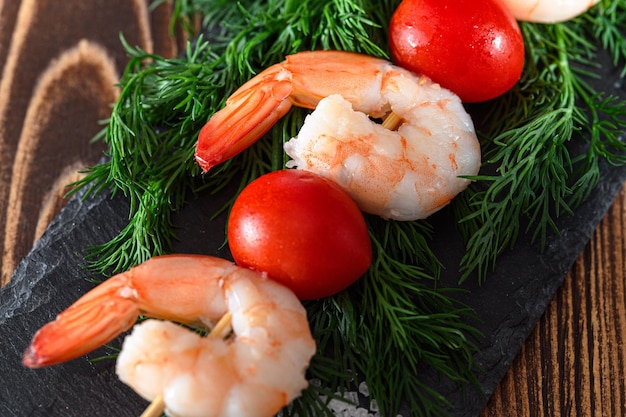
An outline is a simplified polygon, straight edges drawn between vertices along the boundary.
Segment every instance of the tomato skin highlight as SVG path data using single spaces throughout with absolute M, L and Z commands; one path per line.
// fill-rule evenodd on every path
M 465 102 L 482 102 L 498 97 L 513 87 L 521 77 L 524 63 L 524 42 L 518 23 L 504 4 L 499 0 L 403 0 L 392 16 L 389 27 L 389 43 L 392 57 L 396 64 L 419 74 L 425 75 L 456 94 Z
M 240 193 L 232 207 L 228 224 L 228 236 L 229 246 L 235 262 L 239 265 L 267 273 L 269 277 L 288 287 L 301 299 L 316 299 L 334 294 L 346 288 L 363 275 L 371 263 L 372 253 L 370 237 L 363 215 L 349 195 L 335 183 L 316 174 L 299 170 L 289 169 L 268 173 L 254 180 Z

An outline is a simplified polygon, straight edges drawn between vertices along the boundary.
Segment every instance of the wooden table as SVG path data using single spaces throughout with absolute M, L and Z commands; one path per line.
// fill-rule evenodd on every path
M 2 250 L 1 283 L 6 283 L 16 265 L 28 252 L 48 223 L 65 203 L 64 186 L 79 176 L 78 170 L 94 164 L 102 154 L 103 144 L 90 144 L 89 139 L 101 128 L 97 122 L 107 117 L 117 92 L 113 86 L 122 72 L 127 60 L 118 38 L 121 32 L 130 43 L 165 56 L 175 56 L 181 47 L 168 36 L 169 9 L 167 5 L 149 13 L 142 0 L 92 0 L 86 1 L 0 0 L 0 67 L 3 71 L 0 81 L 0 220 L 0 246 Z M 626 416 L 626 226 L 626 188 L 624 188 L 567 276 L 565 281 L 484 410 L 481 416 Z

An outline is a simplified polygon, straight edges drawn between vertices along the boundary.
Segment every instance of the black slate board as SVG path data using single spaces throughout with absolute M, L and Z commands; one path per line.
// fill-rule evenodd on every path
M 27 257 L 19 264 L 10 284 L 0 291 L 0 416 L 139 416 L 147 403 L 116 379 L 113 361 L 89 362 L 108 352 L 108 348 L 102 348 L 86 357 L 65 364 L 38 370 L 30 370 L 21 365 L 22 354 L 36 330 L 94 286 L 86 278 L 95 278 L 84 271 L 84 249 L 112 238 L 127 222 L 128 202 L 122 198 L 109 199 L 105 194 L 83 201 L 77 196 L 68 203 Z M 483 407 L 571 267 L 626 180 L 626 167 L 614 168 L 603 166 L 601 183 L 586 202 L 573 215 L 559 219 L 560 235 L 551 236 L 543 253 L 524 236 L 512 251 L 505 253 L 482 287 L 470 279 L 464 287 L 472 292 L 457 297 L 476 310 L 481 321 L 478 326 L 485 336 L 479 341 L 480 352 L 475 356 L 484 373 L 478 376 L 485 395 L 470 391 L 465 396 L 453 385 L 438 381 L 432 384 L 448 397 L 454 406 L 452 416 L 477 416 Z M 204 195 L 192 201 L 176 218 L 182 239 L 175 247 L 176 252 L 210 254 L 228 258 L 228 251 L 223 246 L 225 216 L 211 221 L 209 217 L 229 194 L 214 196 Z M 443 276 L 444 284 L 455 285 L 458 278 L 455 268 L 462 254 L 462 242 L 444 212 L 437 215 L 438 231 L 434 249 L 448 267 Z M 601 91 L 613 91 L 622 97 L 626 96 L 615 72 L 607 69 L 598 87 Z M 121 345 L 118 338 L 112 345 Z

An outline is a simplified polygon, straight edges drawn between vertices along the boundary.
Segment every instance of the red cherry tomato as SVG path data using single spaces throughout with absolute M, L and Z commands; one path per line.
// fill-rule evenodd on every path
M 318 175 L 304 171 L 291 169 L 272 172 L 262 176 L 250 183 L 238 196 L 231 210 L 228 226 L 228 239 L 231 252 L 237 264 L 267 273 L 269 277 L 288 287 L 301 299 L 316 299 L 334 294 L 346 288 L 364 274 L 371 262 L 371 243 L 363 215 L 349 195 L 335 183 Z
M 479 102 L 495 98 L 512 88 L 520 78 L 524 63 L 524 44 L 520 28 L 511 13 L 500 0 L 403 0 L 392 16 L 389 28 L 389 38 L 391 54 L 396 64 L 419 74 L 423 74 L 455 93 L 465 102 Z

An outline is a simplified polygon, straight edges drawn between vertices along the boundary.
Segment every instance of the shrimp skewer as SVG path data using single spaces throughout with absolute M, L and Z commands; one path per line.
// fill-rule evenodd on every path
M 502 0 L 517 20 L 544 23 L 554 23 L 568 20 L 583 13 L 600 1 L 598 0 Z
M 362 210 L 390 219 L 413 220 L 426 217 L 443 207 L 469 185 L 470 181 L 460 177 L 477 175 L 480 165 L 480 148 L 471 119 L 457 96 L 425 77 L 421 77 L 381 59 L 359 54 L 337 51 L 317 51 L 292 54 L 282 63 L 270 67 L 239 88 L 228 100 L 225 108 L 216 113 L 201 131 L 196 150 L 196 160 L 205 171 L 240 152 L 257 140 L 294 105 L 315 110 L 308 118 L 298 136 L 285 144 L 285 151 L 293 159 L 288 166 L 311 171 L 335 181 L 351 195 Z M 383 118 L 390 114 L 402 118 L 397 133 L 373 122 L 369 118 Z
M 55 364 L 78 357 L 107 342 L 132 326 L 139 314 L 191 324 L 200 322 L 210 328 L 221 317 L 230 311 L 234 336 L 225 340 L 218 338 L 202 338 L 198 334 L 169 321 L 147 320 L 137 325 L 125 340 L 116 365 L 119 378 L 149 401 L 162 395 L 168 416 L 272 416 L 299 395 L 308 384 L 303 375 L 316 348 L 308 326 L 304 307 L 290 290 L 256 272 L 238 267 L 226 260 L 206 256 L 172 255 L 154 258 L 126 272 L 111 278 L 82 297 L 54 320 L 38 331 L 24 357 L 24 365 L 35 368 Z

